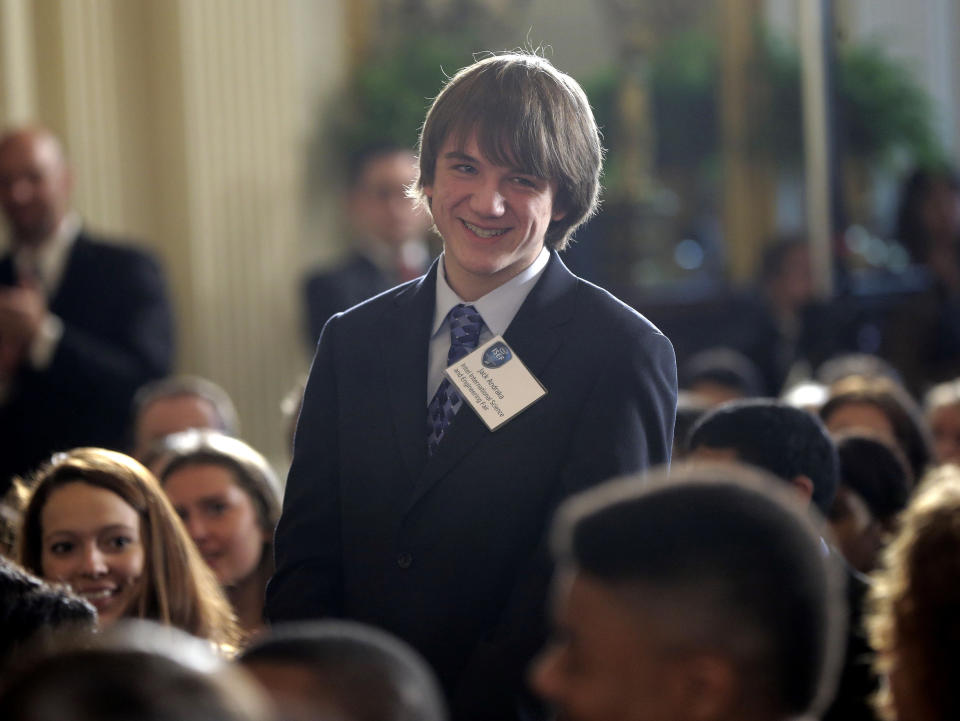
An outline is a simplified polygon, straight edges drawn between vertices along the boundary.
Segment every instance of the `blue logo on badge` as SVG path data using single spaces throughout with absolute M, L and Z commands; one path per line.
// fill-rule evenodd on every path
M 512 357 L 512 353 L 506 344 L 502 342 L 497 342 L 487 349 L 484 353 L 482 359 L 483 366 L 490 368 L 498 368 L 508 362 Z

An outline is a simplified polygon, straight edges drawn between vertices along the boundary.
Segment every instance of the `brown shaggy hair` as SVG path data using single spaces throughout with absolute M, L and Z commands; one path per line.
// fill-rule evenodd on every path
M 532 54 L 513 52 L 486 57 L 458 71 L 437 96 L 427 114 L 419 139 L 419 176 L 415 184 L 415 196 L 429 210 L 429 201 L 423 189 L 433 185 L 439 152 L 450 136 L 461 149 L 474 132 L 479 148 L 488 160 L 498 165 L 515 166 L 532 175 L 558 182 L 554 208 L 565 211 L 564 217 L 549 224 L 545 238 L 547 247 L 563 250 L 575 230 L 597 210 L 603 152 L 597 126 L 585 93 L 574 79 L 558 70 L 545 58 Z

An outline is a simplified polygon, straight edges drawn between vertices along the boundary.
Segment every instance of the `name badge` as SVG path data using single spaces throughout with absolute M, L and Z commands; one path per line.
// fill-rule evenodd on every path
M 497 336 L 445 370 L 446 376 L 458 391 L 465 402 L 469 404 L 492 432 L 546 394 L 546 390 L 517 357 L 501 336 Z

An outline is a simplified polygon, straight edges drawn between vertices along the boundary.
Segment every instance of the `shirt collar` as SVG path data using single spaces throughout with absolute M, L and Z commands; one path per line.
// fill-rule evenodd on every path
M 550 258 L 550 251 L 544 246 L 531 265 L 506 282 L 470 304 L 474 306 L 493 336 L 502 335 L 509 326 L 520 307 L 546 267 Z M 445 275 L 444 255 L 441 254 L 436 276 L 436 301 L 431 337 L 436 336 L 452 308 L 461 303 L 466 303 L 448 284 Z
M 81 224 L 79 216 L 72 212 L 64 216 L 54 233 L 37 246 L 22 246 L 14 254 L 14 261 L 19 275 L 27 268 L 31 268 L 38 272 L 44 289 L 49 296 L 58 287 L 66 265 L 67 257 L 80 230 Z
M 378 241 L 368 236 L 357 236 L 354 244 L 355 250 L 365 257 L 390 278 L 397 273 L 399 263 L 422 269 L 428 265 L 430 260 L 430 253 L 426 241 L 420 238 L 415 238 L 405 241 L 400 247 L 395 249 L 388 246 L 383 241 Z

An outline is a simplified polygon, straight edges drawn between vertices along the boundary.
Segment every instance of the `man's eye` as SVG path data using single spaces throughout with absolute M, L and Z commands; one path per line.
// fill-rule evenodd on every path
M 475 172 L 475 167 L 469 164 L 464 164 L 460 163 L 462 164 L 457 164 L 453 166 L 454 170 L 459 171 L 457 172 L 471 173 Z
M 50 552 L 56 555 L 62 555 L 70 552 L 74 546 L 71 542 L 63 541 L 52 543 L 50 547 Z
M 520 176 L 514 178 L 514 182 L 525 187 L 529 187 L 534 188 L 538 186 L 535 181 L 529 178 Z

